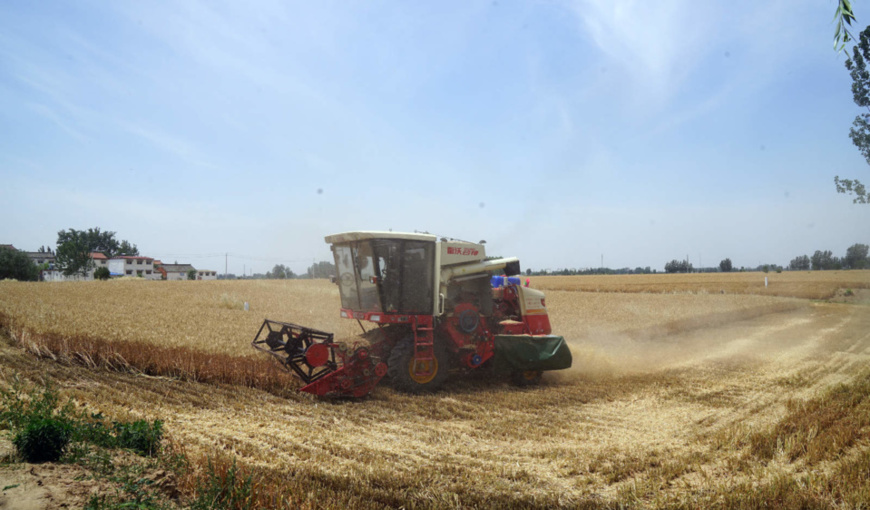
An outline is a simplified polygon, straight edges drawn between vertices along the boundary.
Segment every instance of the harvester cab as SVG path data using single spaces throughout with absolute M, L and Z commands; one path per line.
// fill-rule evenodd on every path
M 364 336 L 370 341 L 349 346 L 335 342 L 332 334 L 293 324 L 266 320 L 254 340 L 252 345 L 275 356 L 284 366 L 307 383 L 300 390 L 319 395 L 364 397 L 385 375 L 398 390 L 413 393 L 432 391 L 441 386 L 451 372 L 482 370 L 507 375 L 518 385 L 536 384 L 544 371 L 570 368 L 573 359 L 563 337 L 552 335 L 543 292 L 521 285 L 519 260 L 515 258 L 487 259 L 484 244 L 439 238 L 431 234 L 360 231 L 326 236 L 334 254 L 342 317 L 375 325 Z

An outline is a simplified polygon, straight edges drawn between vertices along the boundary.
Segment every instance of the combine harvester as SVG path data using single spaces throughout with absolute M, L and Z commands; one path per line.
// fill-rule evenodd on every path
M 320 396 L 364 397 L 387 375 L 395 389 L 411 393 L 430 392 L 442 386 L 450 371 L 489 370 L 492 374 L 509 376 L 516 385 L 538 384 L 544 371 L 570 368 L 572 357 L 563 337 L 552 335 L 543 292 L 521 286 L 519 260 L 515 258 L 486 259 L 484 244 L 444 239 L 429 234 L 361 231 L 331 235 L 324 238 L 333 251 L 341 300 L 340 317 L 357 320 L 371 343 L 349 347 L 333 341 L 333 334 L 289 323 L 265 320 L 251 345 L 272 355 L 307 384 L 300 390 Z M 361 321 L 378 325 L 367 332 Z

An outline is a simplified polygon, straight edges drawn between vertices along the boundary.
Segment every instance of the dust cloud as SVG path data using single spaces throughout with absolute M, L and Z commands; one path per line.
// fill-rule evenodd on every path
M 628 334 L 590 331 L 582 338 L 565 338 L 574 358 L 572 368 L 552 374 L 559 380 L 564 381 L 615 377 L 694 367 L 709 364 L 749 365 L 766 360 L 791 356 L 804 357 L 813 347 L 813 338 L 800 333 L 803 326 L 810 322 L 807 308 L 783 313 L 776 313 L 726 324 L 715 323 L 705 327 L 664 335 L 646 335 L 639 331 Z

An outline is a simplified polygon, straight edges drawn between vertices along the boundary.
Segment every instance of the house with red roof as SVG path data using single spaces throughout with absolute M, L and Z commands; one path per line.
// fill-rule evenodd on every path
M 90 257 L 93 263 L 93 266 L 89 272 L 89 279 L 94 279 L 94 273 L 98 268 L 103 267 L 108 267 L 108 258 L 103 253 L 99 252 L 91 252 Z
M 196 270 L 191 264 L 162 264 L 161 269 L 165 274 L 167 280 L 188 280 L 188 274 L 192 271 L 196 272 Z

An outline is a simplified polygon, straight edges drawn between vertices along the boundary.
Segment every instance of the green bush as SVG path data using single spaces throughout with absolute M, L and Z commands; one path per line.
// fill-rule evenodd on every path
M 108 280 L 110 277 L 110 270 L 106 267 L 98 267 L 94 272 L 94 280 Z
M 118 447 L 130 449 L 143 456 L 152 456 L 158 451 L 160 442 L 163 434 L 161 420 L 156 420 L 151 424 L 144 420 L 140 420 L 130 423 L 114 423 L 114 430 Z
M 144 456 L 152 456 L 158 452 L 163 435 L 162 422 L 158 419 L 152 423 L 142 420 L 129 423 L 113 422 L 111 426 L 107 426 L 105 417 L 101 414 L 89 414 L 75 409 L 71 401 L 60 407 L 60 395 L 50 384 L 41 389 L 28 389 L 15 377 L 9 390 L 0 390 L 0 428 L 12 431 L 16 448 L 27 459 L 45 457 L 37 451 L 32 457 L 29 452 L 43 447 L 48 452 L 57 452 L 58 457 L 68 443 L 91 444 L 106 448 L 126 448 Z M 54 453 L 49 453 L 47 459 L 58 460 Z M 45 444 L 41 447 L 38 443 L 44 440 Z
M 15 431 L 22 429 L 28 424 L 38 420 L 56 417 L 68 422 L 68 418 L 72 411 L 72 405 L 68 403 L 56 412 L 59 402 L 59 396 L 56 390 L 48 383 L 41 391 L 35 390 L 26 391 L 21 381 L 15 377 L 9 390 L 0 390 L 0 428 L 9 429 Z
M 80 416 L 74 427 L 73 436 L 73 441 L 92 444 L 107 448 L 115 448 L 117 441 L 111 430 L 105 424 L 105 419 L 101 413 L 94 413 L 87 418 Z
M 62 456 L 66 447 L 70 442 L 72 431 L 70 423 L 64 420 L 51 418 L 37 418 L 27 424 L 14 435 L 13 443 L 19 453 L 27 462 L 36 463 L 56 461 Z

